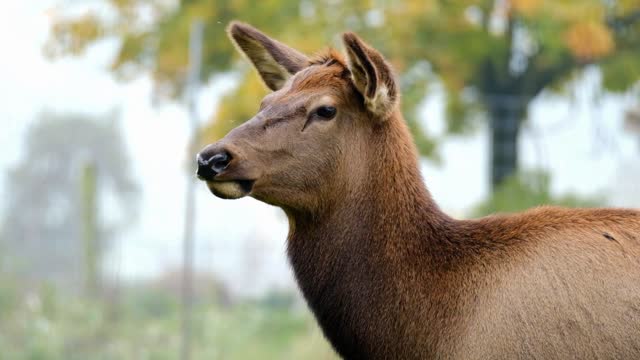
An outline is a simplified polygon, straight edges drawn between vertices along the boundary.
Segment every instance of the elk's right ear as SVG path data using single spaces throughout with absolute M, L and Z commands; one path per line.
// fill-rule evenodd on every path
M 228 34 L 239 51 L 245 55 L 252 63 L 259 73 L 265 83 L 270 89 L 275 91 L 280 89 L 287 80 L 291 76 L 307 66 L 308 62 L 307 56 L 269 37 L 263 33 L 249 25 L 234 21 L 228 27 Z

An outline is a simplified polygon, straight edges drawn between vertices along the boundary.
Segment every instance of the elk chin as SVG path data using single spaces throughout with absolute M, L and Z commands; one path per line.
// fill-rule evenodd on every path
M 233 180 L 229 181 L 207 181 L 207 186 L 212 193 L 216 196 L 223 199 L 238 199 L 247 196 L 251 192 L 253 185 L 254 181 L 250 180 Z

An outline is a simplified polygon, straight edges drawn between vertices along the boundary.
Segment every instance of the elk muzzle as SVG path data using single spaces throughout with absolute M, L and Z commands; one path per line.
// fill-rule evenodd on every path
M 210 191 L 215 195 L 221 198 L 228 199 L 235 199 L 243 197 L 251 193 L 255 178 L 247 178 L 232 169 L 232 160 L 236 163 L 239 161 L 233 157 L 232 153 L 221 147 L 216 145 L 209 145 L 202 150 L 196 157 L 197 166 L 196 175 L 199 179 L 205 181 Z

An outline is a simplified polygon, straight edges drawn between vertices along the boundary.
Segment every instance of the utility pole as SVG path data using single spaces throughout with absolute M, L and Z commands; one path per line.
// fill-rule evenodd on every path
M 92 297 L 96 297 L 99 291 L 100 273 L 99 269 L 101 257 L 99 255 L 97 215 L 98 208 L 97 203 L 97 184 L 96 167 L 93 162 L 89 161 L 83 165 L 81 172 L 81 195 L 82 217 L 82 234 L 84 249 L 84 260 L 85 290 L 88 295 Z
M 187 182 L 185 204 L 184 235 L 183 246 L 182 293 L 182 326 L 180 360 L 191 360 L 192 317 L 193 303 L 194 234 L 195 218 L 195 180 L 194 171 L 187 173 Z M 188 159 L 194 158 L 197 151 L 199 122 L 197 110 L 197 97 L 201 67 L 202 41 L 204 24 L 199 20 L 195 20 L 191 26 L 189 45 L 189 68 L 186 92 L 191 134 Z

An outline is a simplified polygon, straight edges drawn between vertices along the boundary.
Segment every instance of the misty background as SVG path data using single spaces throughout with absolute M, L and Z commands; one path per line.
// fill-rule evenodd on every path
M 576 25 L 577 38 L 593 45 L 599 39 L 605 44 L 588 46 L 572 41 L 573 19 L 559 19 L 568 33 L 559 45 L 540 38 L 546 1 L 508 1 L 460 2 L 460 9 L 428 9 L 417 1 L 402 1 L 400 11 L 385 1 L 274 1 L 254 10 L 244 2 L 190 1 L 37 1 L 0 3 L 0 41 L 5 47 L 0 63 L 0 196 L 0 353 L 10 359 L 165 359 L 334 358 L 299 294 L 284 252 L 288 224 L 282 211 L 249 198 L 231 201 L 214 198 L 202 183 L 195 187 L 194 258 L 192 305 L 184 308 L 183 259 L 185 188 L 193 178 L 189 114 L 183 89 L 190 23 L 205 20 L 203 73 L 196 97 L 201 143 L 212 142 L 253 113 L 265 92 L 250 69 L 229 49 L 223 29 L 231 18 L 243 19 L 307 52 L 328 45 L 340 47 L 334 36 L 351 28 L 379 48 L 375 34 L 390 34 L 397 44 L 410 37 L 420 38 L 421 47 L 382 45 L 402 78 L 416 69 L 419 86 L 403 86 L 408 116 L 422 154 L 422 173 L 432 196 L 448 214 L 463 218 L 551 203 L 569 206 L 601 206 L 640 207 L 640 56 L 633 57 L 640 54 L 640 9 L 635 3 L 590 1 L 590 10 L 568 2 L 596 18 L 587 26 Z M 504 94 L 488 103 L 470 69 L 468 78 L 449 78 L 455 67 L 421 52 L 442 45 L 430 32 L 457 34 L 465 26 L 474 27 L 480 16 L 491 17 L 490 39 L 478 36 L 471 43 L 488 45 L 505 36 L 504 26 L 514 26 L 510 59 L 524 56 L 532 67 L 537 54 L 558 47 L 556 58 L 576 59 L 561 79 L 532 94 Z M 503 176 L 496 173 L 495 115 L 479 108 L 509 109 L 524 98 L 518 121 L 516 166 Z M 419 24 L 435 10 L 471 25 L 440 23 L 441 28 L 404 29 L 398 18 Z M 290 22 L 268 17 L 268 10 L 282 13 Z M 612 32 L 603 38 L 598 26 L 600 20 Z M 471 63 L 487 55 L 474 53 L 466 55 Z M 451 35 L 450 48 L 464 41 Z M 299 38 L 315 34 L 305 45 Z M 421 60 L 411 66 L 407 59 Z

